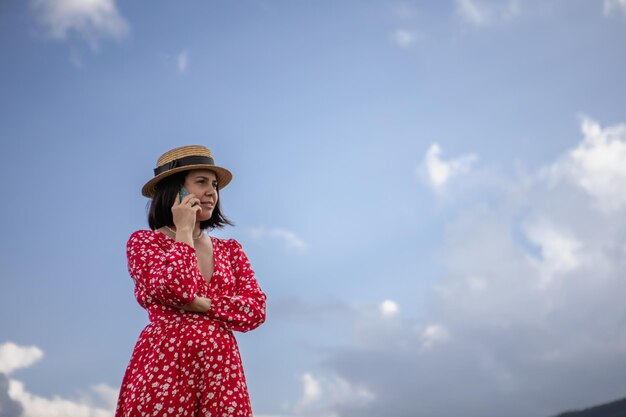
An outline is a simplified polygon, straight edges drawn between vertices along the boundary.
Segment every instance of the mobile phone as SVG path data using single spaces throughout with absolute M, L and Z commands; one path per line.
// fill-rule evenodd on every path
M 181 186 L 179 193 L 179 202 L 182 202 L 183 198 L 189 194 L 190 194 L 188 190 L 183 186 Z

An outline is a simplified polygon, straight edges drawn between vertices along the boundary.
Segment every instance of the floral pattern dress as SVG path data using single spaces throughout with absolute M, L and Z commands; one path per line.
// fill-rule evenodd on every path
M 256 280 L 248 259 L 237 240 L 211 237 L 214 250 L 214 271 L 208 283 L 199 272 L 195 249 L 186 243 L 177 241 L 157 231 L 139 230 L 130 235 L 127 245 L 128 270 L 135 283 L 135 296 L 140 305 L 147 310 L 150 322 L 140 334 L 123 379 L 116 409 L 116 417 L 158 416 L 162 417 L 187 416 L 200 417 L 253 416 L 239 350 L 233 331 L 247 332 L 256 328 L 264 322 L 266 317 L 266 296 Z M 211 298 L 210 310 L 205 313 L 192 313 L 179 308 L 193 300 L 196 295 Z

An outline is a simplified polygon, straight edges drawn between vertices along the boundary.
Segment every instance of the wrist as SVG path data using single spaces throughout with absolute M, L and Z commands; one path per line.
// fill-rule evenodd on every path
M 207 313 L 210 309 L 211 308 L 212 300 L 209 298 L 205 298 L 205 304 L 203 310 L 204 310 L 203 313 Z

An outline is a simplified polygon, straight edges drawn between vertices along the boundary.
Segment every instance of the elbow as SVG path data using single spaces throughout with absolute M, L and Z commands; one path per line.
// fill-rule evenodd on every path
M 266 320 L 266 307 L 265 303 L 263 303 L 260 314 L 258 315 L 260 316 L 259 325 L 263 324 Z
M 259 314 L 258 312 L 259 320 L 259 325 L 263 324 L 266 320 L 266 302 L 267 298 L 265 294 L 263 294 L 261 298 L 261 301 L 259 307 Z
M 254 318 L 252 322 L 246 331 L 253 330 L 257 328 L 263 324 L 266 320 L 266 308 L 265 303 L 261 303 L 263 304 L 261 305 L 253 316 Z
M 246 315 L 248 316 L 242 319 L 239 326 L 232 329 L 245 333 L 254 330 L 264 323 L 266 320 L 266 312 L 265 305 L 264 303 Z

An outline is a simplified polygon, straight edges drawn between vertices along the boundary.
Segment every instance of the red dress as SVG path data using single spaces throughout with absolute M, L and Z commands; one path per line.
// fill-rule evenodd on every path
M 157 231 L 139 230 L 130 235 L 127 245 L 128 269 L 135 282 L 135 295 L 140 305 L 148 311 L 150 322 L 140 334 L 124 376 L 117 404 L 116 417 L 158 416 L 163 417 L 188 416 L 198 417 L 253 416 L 241 359 L 233 331 L 247 332 L 262 324 L 266 317 L 266 296 L 259 286 L 242 247 L 236 240 L 211 237 L 214 250 L 214 271 L 209 283 L 203 278 L 198 268 L 195 249 L 186 243 L 177 241 Z M 205 313 L 193 313 L 177 308 L 192 301 L 196 295 L 211 298 L 210 310 Z

